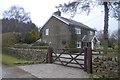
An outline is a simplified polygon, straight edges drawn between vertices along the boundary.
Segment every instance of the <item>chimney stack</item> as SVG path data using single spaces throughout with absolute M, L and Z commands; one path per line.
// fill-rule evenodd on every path
M 61 13 L 59 9 L 57 10 L 59 11 L 54 12 L 54 15 L 59 16 L 61 16 Z

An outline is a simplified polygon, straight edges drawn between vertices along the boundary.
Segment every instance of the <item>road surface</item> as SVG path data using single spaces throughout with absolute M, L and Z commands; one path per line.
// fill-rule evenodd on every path
M 25 71 L 17 67 L 10 67 L 6 65 L 3 64 L 2 67 L 2 78 L 36 78 L 36 77 Z
M 88 78 L 89 76 L 86 72 L 85 73 L 83 69 L 81 69 L 68 67 L 60 65 L 52 64 L 37 64 L 35 65 L 21 66 L 18 67 L 26 71 L 39 78 Z

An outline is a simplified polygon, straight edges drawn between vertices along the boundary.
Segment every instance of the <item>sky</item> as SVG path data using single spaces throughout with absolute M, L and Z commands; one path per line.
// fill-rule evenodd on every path
M 42 27 L 52 15 L 55 11 L 56 11 L 58 10 L 54 7 L 60 4 L 63 4 L 64 2 L 68 2 L 71 0 L 0 0 L 0 20 L 2 17 L 2 13 L 6 10 L 8 10 L 11 6 L 15 5 L 22 6 L 25 10 L 26 12 L 30 12 L 31 16 L 31 18 L 32 22 L 36 24 L 38 27 Z M 99 30 L 103 30 L 104 24 L 104 10 L 102 6 L 97 6 L 99 7 L 96 7 L 91 11 L 89 15 L 88 15 L 84 12 L 80 14 L 76 14 L 74 18 L 72 19 L 75 20 L 84 24 L 92 28 L 94 28 L 98 30 L 99 32 Z M 115 30 L 118 29 L 118 21 L 113 18 L 110 17 L 109 20 L 109 30 L 110 32 Z M 69 14 L 62 13 L 62 15 L 60 16 L 68 18 L 71 17 L 67 15 Z

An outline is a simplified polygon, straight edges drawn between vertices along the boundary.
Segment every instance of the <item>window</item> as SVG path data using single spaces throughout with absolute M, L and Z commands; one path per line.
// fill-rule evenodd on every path
M 49 29 L 46 29 L 45 31 L 45 35 L 49 35 Z
M 77 48 L 81 48 L 81 42 L 78 41 L 77 44 Z
M 81 34 L 81 29 L 79 28 L 75 28 L 75 33 L 77 34 Z
M 90 31 L 90 35 L 94 35 L 94 32 L 92 31 Z

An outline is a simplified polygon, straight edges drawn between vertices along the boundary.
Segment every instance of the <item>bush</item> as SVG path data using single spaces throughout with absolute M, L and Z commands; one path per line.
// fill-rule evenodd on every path
M 20 34 L 18 33 L 12 32 L 8 32 L 10 33 L 3 33 L 2 36 L 2 47 L 13 47 L 14 45 L 15 44 L 19 42 L 20 40 Z
M 35 30 L 33 29 L 32 31 L 27 34 L 25 39 L 25 43 L 30 44 L 35 42 L 35 40 L 36 42 L 39 37 L 39 33 Z

